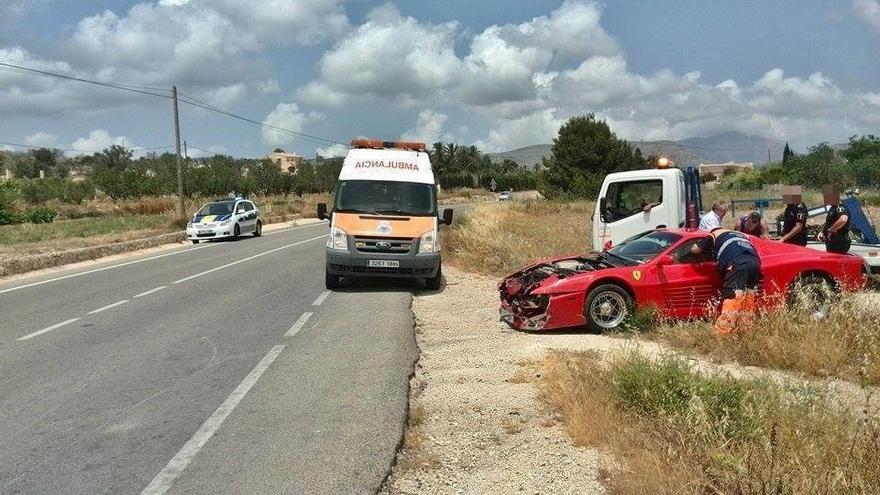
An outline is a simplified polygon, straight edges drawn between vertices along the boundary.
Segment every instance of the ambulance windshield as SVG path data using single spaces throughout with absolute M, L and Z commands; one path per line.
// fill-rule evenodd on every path
M 335 211 L 340 212 L 380 214 L 422 216 L 429 216 L 436 215 L 435 189 L 432 184 L 389 181 L 355 180 L 347 180 L 338 182 L 335 198 Z

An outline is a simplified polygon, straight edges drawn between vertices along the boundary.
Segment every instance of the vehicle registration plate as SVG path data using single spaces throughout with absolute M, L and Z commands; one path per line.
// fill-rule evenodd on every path
M 368 260 L 368 266 L 375 268 L 399 268 L 399 260 Z
M 198 234 L 209 234 L 214 233 L 210 230 L 198 230 Z

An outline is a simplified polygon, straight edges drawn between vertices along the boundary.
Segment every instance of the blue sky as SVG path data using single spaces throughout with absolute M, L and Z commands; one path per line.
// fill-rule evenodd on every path
M 318 142 L 270 131 L 185 105 L 181 107 L 182 138 L 204 150 L 256 157 L 277 146 L 309 156 L 343 152 L 342 143 L 358 136 L 456 141 L 496 151 L 549 141 L 566 117 L 592 111 L 607 119 L 616 132 L 627 139 L 675 139 L 730 130 L 790 141 L 800 149 L 819 141 L 843 142 L 850 134 L 880 133 L 880 7 L 878 0 L 731 2 L 633 0 L 601 3 L 584 0 L 464 0 L 383 2 L 330 0 L 193 0 L 117 1 L 7 0 L 0 6 L 0 61 L 92 79 L 159 88 L 177 85 L 183 93 L 259 121 L 326 139 Z M 173 143 L 169 101 L 0 70 L 0 141 L 92 151 L 115 142 L 146 149 Z

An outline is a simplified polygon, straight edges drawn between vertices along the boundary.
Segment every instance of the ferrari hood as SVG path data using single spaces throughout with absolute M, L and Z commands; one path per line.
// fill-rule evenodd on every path
M 592 253 L 587 255 L 581 255 L 545 260 L 532 265 L 503 279 L 499 284 L 499 289 L 503 296 L 512 297 L 527 295 L 538 289 L 574 275 L 617 267 L 602 255 L 597 253 Z

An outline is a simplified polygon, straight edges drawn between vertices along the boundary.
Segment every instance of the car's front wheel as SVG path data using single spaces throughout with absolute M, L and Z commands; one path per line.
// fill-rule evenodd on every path
M 199 242 L 200 241 L 196 239 L 192 239 L 191 242 L 194 244 L 198 244 Z
M 436 275 L 434 277 L 425 279 L 426 288 L 430 290 L 439 290 L 441 286 L 442 280 L 442 265 L 439 265 Z
M 610 284 L 603 284 L 594 288 L 588 293 L 584 309 L 584 315 L 588 326 L 592 331 L 601 332 L 615 329 L 622 325 L 626 318 L 633 310 L 633 301 L 629 293 L 618 285 Z
M 253 233 L 254 237 L 260 237 L 262 232 L 262 223 L 259 221 L 257 221 L 254 232 Z

